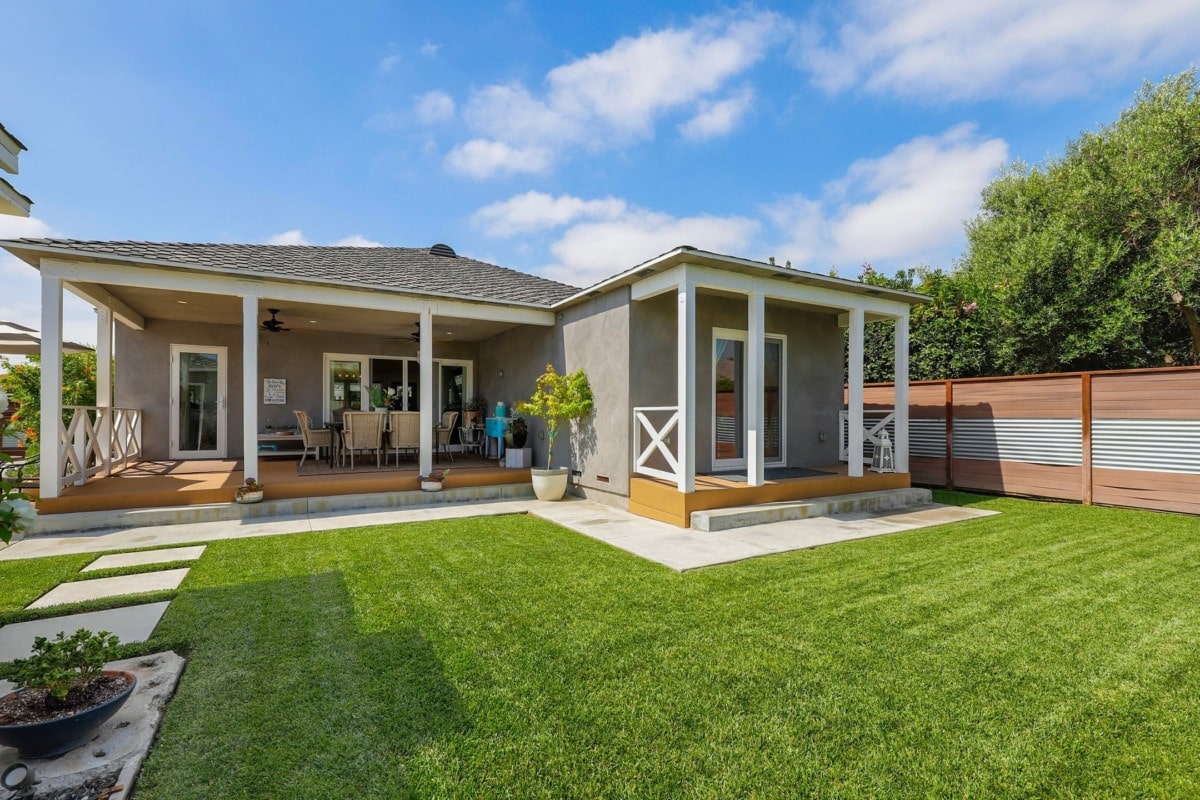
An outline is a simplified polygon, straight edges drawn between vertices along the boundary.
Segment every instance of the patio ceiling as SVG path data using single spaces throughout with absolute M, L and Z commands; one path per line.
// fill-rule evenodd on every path
M 264 298 L 259 302 L 260 322 L 269 317 L 268 308 L 279 308 L 278 318 L 294 333 L 353 333 L 370 334 L 382 337 L 406 337 L 413 332 L 418 315 L 411 313 L 296 302 Z M 242 322 L 241 298 L 233 296 L 194 292 L 170 291 L 141 287 L 98 285 L 99 289 L 113 296 L 147 319 L 194 322 L 240 326 Z M 434 342 L 440 342 L 484 340 L 515 327 L 514 323 L 435 316 Z

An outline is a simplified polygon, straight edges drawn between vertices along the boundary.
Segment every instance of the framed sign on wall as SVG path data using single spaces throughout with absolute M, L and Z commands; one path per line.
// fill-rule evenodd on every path
M 270 378 L 264 378 L 263 399 L 263 404 L 274 405 L 279 405 L 286 404 L 286 379 Z

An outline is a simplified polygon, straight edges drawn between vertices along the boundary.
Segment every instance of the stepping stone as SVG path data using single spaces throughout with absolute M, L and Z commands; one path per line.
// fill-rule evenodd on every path
M 205 549 L 204 545 L 189 547 L 173 548 L 139 552 L 117 554 L 102 556 L 83 568 L 83 572 L 114 568 L 119 568 L 139 566 L 150 564 L 183 561 L 190 561 L 199 559 Z
M 45 608 L 51 606 L 140 593 L 176 589 L 189 571 L 189 567 L 178 569 L 150 572 L 133 575 L 70 582 L 61 584 L 29 605 L 30 609 Z
M 0 629 L 0 663 L 30 656 L 34 639 L 39 636 L 52 638 L 62 631 L 70 635 L 81 627 L 96 632 L 105 630 L 118 636 L 122 643 L 146 641 L 150 636 L 168 607 L 169 601 L 152 603 L 9 624 Z

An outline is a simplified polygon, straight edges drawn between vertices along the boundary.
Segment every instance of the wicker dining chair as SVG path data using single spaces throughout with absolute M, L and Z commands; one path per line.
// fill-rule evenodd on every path
M 303 467 L 310 450 L 313 452 L 314 457 L 320 460 L 322 447 L 330 450 L 330 465 L 332 469 L 333 430 L 312 428 L 308 414 L 302 410 L 294 410 L 302 440 L 304 450 L 299 467 Z
M 395 454 L 397 466 L 399 466 L 401 452 L 411 452 L 415 454 L 419 452 L 420 444 L 420 413 L 413 411 L 392 411 L 388 413 L 390 418 L 389 429 L 389 450 Z
M 449 449 L 450 440 L 458 421 L 459 415 L 459 411 L 445 411 L 441 417 L 441 424 L 435 429 L 436 443 L 436 449 L 440 452 L 446 452 L 452 462 L 454 459 L 453 454 Z
M 378 412 L 347 412 L 344 416 L 345 431 L 342 452 L 342 462 L 344 467 L 347 451 L 349 451 L 351 469 L 354 469 L 354 457 L 356 451 L 374 451 L 376 458 L 376 467 L 380 467 L 380 456 L 382 452 L 382 437 L 386 415 Z

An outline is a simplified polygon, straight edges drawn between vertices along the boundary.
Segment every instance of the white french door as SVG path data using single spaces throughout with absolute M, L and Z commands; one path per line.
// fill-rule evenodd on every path
M 172 344 L 171 349 L 170 429 L 169 456 L 173 459 L 225 458 L 227 454 L 227 348 Z
M 746 437 L 747 333 L 743 331 L 717 328 L 713 332 L 712 391 L 712 463 L 714 471 L 743 469 L 747 466 Z M 772 466 L 785 466 L 786 435 L 786 337 L 770 333 L 764 339 L 764 462 Z

